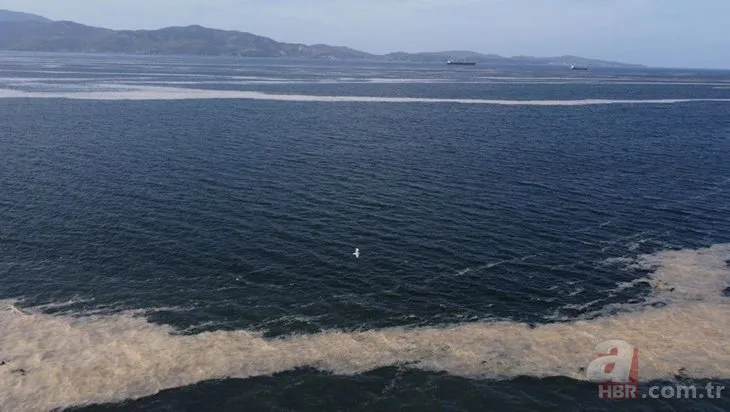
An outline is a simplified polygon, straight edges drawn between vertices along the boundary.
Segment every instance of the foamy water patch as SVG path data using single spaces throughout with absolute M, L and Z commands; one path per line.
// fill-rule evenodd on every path
M 243 85 L 334 84 L 451 84 L 474 85 L 633 85 L 642 86 L 659 85 L 714 86 L 715 89 L 728 89 L 727 83 L 717 82 L 703 82 L 656 80 L 652 81 L 632 80 L 618 80 L 595 78 L 554 78 L 472 78 L 465 79 L 455 78 L 358 78 L 354 77 L 326 78 L 284 78 L 249 76 L 226 76 L 206 75 L 202 77 L 197 77 L 193 75 L 177 74 L 168 76 L 158 73 L 148 73 L 143 76 L 133 73 L 118 77 L 122 73 L 99 73 L 97 77 L 0 77 L 0 83 L 11 84 L 26 82 L 52 83 L 63 82 L 90 82 L 133 83 L 137 85 L 155 84 L 165 86 L 207 84 Z M 197 80 L 166 80 L 165 77 L 174 78 L 186 77 L 195 78 Z
M 197 77 L 201 78 L 210 77 L 215 77 L 215 75 L 194 73 L 174 73 L 146 72 L 142 71 L 138 72 L 114 72 L 93 70 L 97 67 L 92 67 L 91 70 L 86 71 L 70 70 L 23 70 L 24 73 L 58 74 L 80 74 L 85 75 L 96 74 L 106 76 L 129 76 L 146 77 L 150 76 L 165 77 Z M 16 72 L 18 69 L 0 69 L 0 72 Z M 118 65 L 111 65 L 108 67 L 118 67 Z
M 730 300 L 721 294 L 730 281 L 730 271 L 726 262 L 730 257 L 730 243 L 699 250 L 670 251 L 640 257 L 633 264 L 656 269 L 646 281 L 654 286 L 651 299 L 668 303 L 662 307 L 641 307 L 632 312 L 590 320 L 532 326 L 516 322 L 479 322 L 436 327 L 400 327 L 360 332 L 332 331 L 267 340 L 261 333 L 243 330 L 206 332 L 195 335 L 182 335 L 170 326 L 150 323 L 143 317 L 133 313 L 83 316 L 54 316 L 27 309 L 17 309 L 11 301 L 0 301 L 0 376 L 0 410 L 26 411 L 47 410 L 58 407 L 117 401 L 147 396 L 165 389 L 187 385 L 206 380 L 230 377 L 243 378 L 270 374 L 307 366 L 339 374 L 356 374 L 391 365 L 407 364 L 415 368 L 477 378 L 511 378 L 522 375 L 541 377 L 560 376 L 584 379 L 583 369 L 592 359 L 592 350 L 597 343 L 610 339 L 623 339 L 640 347 L 640 380 L 672 379 L 682 367 L 684 376 L 696 378 L 730 378 L 730 354 L 726 345 L 730 340 Z
M 628 100 L 614 99 L 552 100 L 507 100 L 485 99 L 458 99 L 411 97 L 347 96 L 287 94 L 276 94 L 254 91 L 216 90 L 112 84 L 100 84 L 93 87 L 103 90 L 81 91 L 36 91 L 0 89 L 0 98 L 56 98 L 90 100 L 176 100 L 199 99 L 237 99 L 302 102 L 399 103 L 448 103 L 519 106 L 570 106 L 620 104 L 672 104 L 698 102 L 730 102 L 730 98 L 726 99 L 717 98 L 695 99 L 632 99 Z

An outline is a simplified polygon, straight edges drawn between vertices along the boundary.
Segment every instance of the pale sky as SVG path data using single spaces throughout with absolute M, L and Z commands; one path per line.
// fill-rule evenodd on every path
M 276 40 L 297 43 L 343 45 L 369 52 L 467 50 L 511 56 L 518 55 L 549 56 L 568 54 L 656 66 L 730 68 L 730 0 L 308 0 L 0 0 L 0 8 L 39 14 L 55 20 L 70 20 L 85 24 L 120 29 L 153 29 L 162 27 L 198 24 L 208 27 L 240 30 L 270 37 Z

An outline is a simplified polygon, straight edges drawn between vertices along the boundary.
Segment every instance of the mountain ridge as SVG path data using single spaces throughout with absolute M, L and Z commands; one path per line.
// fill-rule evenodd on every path
M 641 65 L 615 62 L 568 55 L 555 57 L 515 56 L 511 57 L 460 50 L 411 53 L 401 51 L 378 55 L 343 46 L 278 42 L 271 38 L 241 31 L 213 29 L 197 25 L 167 27 L 151 30 L 117 30 L 90 26 L 70 21 L 52 21 L 43 17 L 30 14 L 0 10 L 0 50 L 16 51 L 69 52 L 171 55 L 237 56 L 246 57 L 281 57 L 327 59 L 362 59 L 413 62 L 443 62 L 449 59 L 467 59 L 479 63 L 537 65 L 588 65 L 596 67 L 644 67 Z
M 45 22 L 47 23 L 53 21 L 44 17 L 33 14 L 8 10 L 4 9 L 0 9 L 0 22 L 13 21 L 34 21 Z

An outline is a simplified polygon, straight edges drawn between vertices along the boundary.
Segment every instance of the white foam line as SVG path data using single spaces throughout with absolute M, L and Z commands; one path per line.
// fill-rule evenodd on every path
M 148 323 L 144 318 L 130 314 L 80 316 L 53 316 L 30 310 L 14 310 L 11 301 L 0 301 L 0 359 L 7 364 L 0 366 L 0 411 L 39 411 L 68 406 L 118 401 L 151 395 L 164 389 L 193 384 L 200 381 L 230 377 L 244 378 L 271 374 L 306 366 L 341 374 L 356 374 L 387 366 L 408 363 L 417 368 L 468 377 L 509 378 L 524 375 L 539 377 L 560 376 L 585 379 L 583 369 L 593 358 L 592 351 L 597 343 L 610 339 L 621 339 L 638 345 L 640 356 L 639 380 L 672 379 L 681 367 L 686 376 L 694 378 L 723 379 L 730 378 L 730 304 L 722 292 L 730 280 L 730 273 L 726 261 L 730 256 L 730 244 L 721 244 L 706 249 L 669 251 L 641 257 L 633 263 L 643 268 L 657 268 L 646 281 L 654 288 L 651 300 L 663 300 L 669 304 L 661 308 L 642 307 L 631 312 L 590 320 L 548 324 L 533 327 L 517 322 L 475 322 L 440 327 L 396 328 L 358 332 L 332 331 L 267 340 L 259 333 L 244 330 L 207 332 L 194 335 L 179 335 L 172 327 Z
M 511 80 L 505 81 L 482 81 L 451 79 L 391 79 L 387 80 L 371 79 L 353 79 L 349 80 L 331 79 L 302 80 L 294 79 L 259 80 L 223 80 L 181 81 L 139 81 L 134 83 L 142 84 L 146 83 L 167 84 L 224 84 L 241 85 L 302 84 L 306 85 L 329 84 L 426 84 L 476 85 L 595 85 L 677 85 L 700 86 L 713 86 L 717 83 L 667 82 L 646 82 L 589 80 L 575 81 L 570 80 L 560 81 L 547 81 L 533 80 L 515 81 Z M 118 81 L 129 82 L 129 78 Z
M 199 75 L 153 73 L 125 73 L 127 75 L 135 75 L 139 78 L 174 76 L 200 77 L 215 78 L 211 80 L 185 81 L 146 80 L 134 83 L 195 84 L 337 84 L 504 84 L 571 85 L 601 84 L 610 85 L 679 85 L 702 86 L 717 86 L 717 88 L 726 88 L 728 82 L 675 81 L 658 79 L 654 81 L 604 78 L 555 78 L 523 77 L 478 77 L 474 79 L 442 78 L 356 78 L 352 77 L 344 78 L 331 78 L 326 76 L 315 79 L 301 79 L 249 76 Z M 89 78 L 60 77 L 56 78 L 2 77 L 0 81 L 33 81 L 100 81 L 105 77 L 110 78 L 124 73 L 98 73 L 99 77 Z M 136 78 L 125 76 L 110 81 L 128 82 Z M 86 72 L 63 72 L 67 73 L 90 74 Z
M 619 104 L 671 104 L 695 102 L 730 102 L 730 98 L 726 99 L 661 99 L 631 100 L 595 99 L 573 100 L 502 100 L 480 99 L 459 99 L 400 97 L 348 96 L 303 95 L 297 94 L 275 94 L 253 91 L 209 90 L 165 87 L 122 85 L 131 89 L 120 91 L 99 91 L 51 92 L 36 92 L 7 89 L 0 89 L 0 98 L 56 98 L 90 100 L 175 100 L 198 99 L 237 99 L 306 102 L 350 102 L 373 103 L 449 103 L 495 105 L 524 106 L 569 106 Z M 99 84 L 98 87 L 118 87 L 120 84 L 110 85 Z
M 87 75 L 94 74 L 102 76 L 140 76 L 144 77 L 151 76 L 176 77 L 213 77 L 216 75 L 210 74 L 203 74 L 171 73 L 141 72 L 107 72 L 93 71 L 97 67 L 92 67 L 91 70 L 85 71 L 57 70 L 30 70 L 8 69 L 0 69 L 0 72 L 16 72 L 21 71 L 25 73 L 63 74 L 83 74 Z

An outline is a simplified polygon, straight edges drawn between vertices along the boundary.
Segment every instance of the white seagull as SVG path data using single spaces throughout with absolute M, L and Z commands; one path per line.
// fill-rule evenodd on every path
M 359 250 L 360 249 L 356 248 L 354 253 L 352 254 L 357 258 L 359 258 Z

